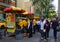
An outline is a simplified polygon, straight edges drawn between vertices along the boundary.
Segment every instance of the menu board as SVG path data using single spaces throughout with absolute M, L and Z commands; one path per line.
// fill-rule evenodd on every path
M 15 28 L 15 15 L 13 14 L 6 14 L 6 15 L 7 27 L 10 28 Z

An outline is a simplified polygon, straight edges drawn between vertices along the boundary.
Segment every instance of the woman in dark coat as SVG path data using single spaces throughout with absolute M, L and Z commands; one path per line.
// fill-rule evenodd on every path
M 44 35 L 45 39 L 49 38 L 49 34 L 50 28 L 50 24 L 48 20 L 46 20 L 46 22 L 44 26 L 44 31 L 45 29 Z
M 29 31 L 29 38 L 32 37 L 32 32 L 33 20 L 30 20 Z

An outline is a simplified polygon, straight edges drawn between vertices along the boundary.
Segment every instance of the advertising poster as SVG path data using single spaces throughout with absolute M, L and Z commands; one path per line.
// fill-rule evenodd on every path
M 15 30 L 15 15 L 13 14 L 6 14 L 6 15 L 7 27 L 11 29 L 6 30 L 9 32 L 14 32 Z

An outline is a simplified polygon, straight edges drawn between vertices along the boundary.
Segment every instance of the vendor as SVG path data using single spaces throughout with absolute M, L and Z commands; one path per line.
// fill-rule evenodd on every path
M 33 21 L 33 32 L 35 35 L 36 27 L 37 22 L 35 18 Z

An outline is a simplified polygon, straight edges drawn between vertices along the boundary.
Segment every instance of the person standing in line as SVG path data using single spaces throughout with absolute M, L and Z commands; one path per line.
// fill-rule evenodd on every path
M 57 31 L 58 21 L 54 18 L 52 22 L 52 26 L 54 35 L 54 38 L 57 39 Z
M 36 31 L 36 26 L 37 26 L 36 22 L 37 22 L 35 18 L 33 21 L 33 31 L 34 35 Z
M 40 25 L 42 27 L 40 27 L 41 39 L 44 39 L 44 27 L 46 20 L 42 19 L 41 18 Z
M 33 24 L 33 20 L 31 18 L 30 21 L 28 28 L 29 28 L 29 38 L 32 37 L 32 32 Z
M 44 31 L 45 29 L 44 35 L 45 39 L 48 39 L 49 37 L 50 25 L 49 21 L 47 19 L 46 22 L 44 26 Z
M 37 27 L 36 27 L 38 32 L 40 32 L 40 19 L 38 19 L 37 22 Z

